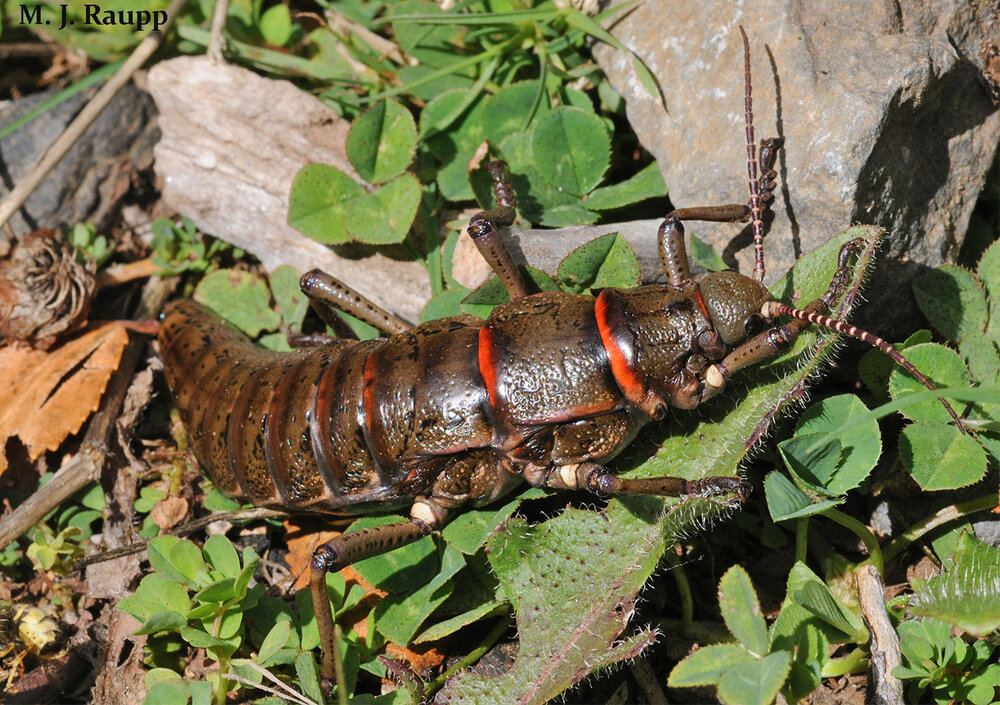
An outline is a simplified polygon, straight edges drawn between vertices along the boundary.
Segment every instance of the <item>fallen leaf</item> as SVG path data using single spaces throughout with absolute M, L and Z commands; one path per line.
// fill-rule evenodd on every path
M 77 432 L 89 416 L 98 409 L 102 395 L 112 374 L 116 370 L 128 339 L 126 322 L 110 322 L 48 351 L 26 349 L 20 346 L 8 346 L 0 350 L 0 445 L 16 435 L 26 447 L 30 459 L 35 460 L 42 452 L 57 449 L 66 437 Z M 0 474 L 7 468 L 7 458 L 0 453 Z
M 176 526 L 187 517 L 189 510 L 189 502 L 181 496 L 171 495 L 157 502 L 153 507 L 150 513 L 152 520 L 159 526 L 162 531 L 168 531 Z

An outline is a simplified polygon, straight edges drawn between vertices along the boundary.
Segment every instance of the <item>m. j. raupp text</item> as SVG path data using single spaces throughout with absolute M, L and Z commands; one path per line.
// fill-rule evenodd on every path
M 40 4 L 22 3 L 20 7 L 20 25 L 34 25 L 55 26 L 59 29 L 78 24 L 86 26 L 130 26 L 139 31 L 149 26 L 154 30 L 160 29 L 167 21 L 167 14 L 165 10 L 116 10 L 104 9 L 99 4 L 89 3 L 83 5 L 83 19 L 73 19 L 68 12 L 69 5 L 65 3 L 61 4 L 57 13 L 51 17 L 43 16 L 43 8 L 49 14 L 49 8 Z

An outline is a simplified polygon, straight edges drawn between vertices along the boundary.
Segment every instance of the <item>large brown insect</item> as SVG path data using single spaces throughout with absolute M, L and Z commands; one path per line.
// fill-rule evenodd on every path
M 488 504 L 524 481 L 538 487 L 583 489 L 599 495 L 637 493 L 670 496 L 732 495 L 739 502 L 745 491 L 740 477 L 621 479 L 604 466 L 629 443 L 644 424 L 663 418 L 670 406 L 691 410 L 720 391 L 734 372 L 779 355 L 811 321 L 879 346 L 932 390 L 930 382 L 881 339 L 824 315 L 846 286 L 854 240 L 841 249 L 839 267 L 826 293 L 799 310 L 772 299 L 762 283 L 764 274 L 762 210 L 773 197 L 775 156 L 782 140 L 762 140 L 758 162 L 752 117 L 749 46 L 744 32 L 749 201 L 745 204 L 680 209 L 668 214 L 659 229 L 659 250 L 668 283 L 602 291 L 596 297 L 558 292 L 531 294 L 497 232 L 515 220 L 515 199 L 501 162 L 488 164 L 499 206 L 473 216 L 468 230 L 511 297 L 484 320 L 467 314 L 410 326 L 316 269 L 302 277 L 302 289 L 325 318 L 342 309 L 381 329 L 388 337 L 368 341 L 336 340 L 286 353 L 264 351 L 190 299 L 172 303 L 165 311 L 159 338 L 166 376 L 202 467 L 221 490 L 263 506 L 346 515 L 409 507 L 410 521 L 347 533 L 317 548 L 312 559 L 311 588 L 322 641 L 324 680 L 334 675 L 334 626 L 324 573 L 416 540 L 440 528 L 459 506 Z M 728 270 L 692 280 L 684 244 L 684 220 L 752 222 L 756 255 L 753 278 Z

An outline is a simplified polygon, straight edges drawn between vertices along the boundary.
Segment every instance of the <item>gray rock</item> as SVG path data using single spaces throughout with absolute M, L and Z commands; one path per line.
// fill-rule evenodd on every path
M 148 167 L 152 160 L 152 148 L 158 134 L 154 123 L 155 109 L 149 96 L 131 83 L 122 89 L 9 221 L 14 232 L 23 233 L 45 227 L 54 228 L 63 223 L 93 222 L 100 230 L 108 226 L 135 170 Z M 82 109 L 97 90 L 96 86 L 48 110 L 0 141 L 0 198 L 4 197 L 38 160 Z M 14 102 L 0 112 L 0 126 L 7 126 L 54 96 L 57 89 L 32 95 Z
M 722 0 L 692 2 L 645 0 L 614 26 L 612 32 L 643 60 L 661 85 L 665 106 L 649 94 L 636 77 L 630 56 L 602 44 L 595 48 L 598 60 L 615 88 L 626 98 L 628 117 L 641 142 L 659 161 L 673 203 L 678 207 L 738 202 L 747 200 L 742 45 L 738 28 L 742 23 L 750 38 L 753 72 L 754 113 L 757 137 L 782 136 L 787 140 L 779 161 L 779 188 L 766 246 L 767 282 L 773 282 L 800 256 L 853 223 L 882 225 L 890 232 L 878 274 L 867 290 L 869 315 L 914 310 L 908 282 L 921 270 L 955 258 L 1000 137 L 1000 113 L 993 101 L 997 83 L 996 39 L 1000 34 L 1000 1 L 837 2 L 762 0 L 739 8 Z M 714 244 L 730 264 L 751 272 L 753 249 L 748 226 L 696 223 L 689 228 Z M 884 321 L 878 329 L 892 332 L 892 321 Z

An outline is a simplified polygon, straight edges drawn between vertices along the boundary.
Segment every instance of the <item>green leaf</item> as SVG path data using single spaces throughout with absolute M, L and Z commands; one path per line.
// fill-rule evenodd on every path
M 992 382 L 997 379 L 1000 368 L 1000 355 L 995 344 L 985 333 L 975 332 L 967 335 L 959 341 L 959 351 L 966 361 L 971 375 L 980 383 Z
M 978 277 L 984 286 L 989 296 L 989 319 L 986 331 L 996 345 L 1000 348 L 1000 239 L 988 247 L 982 257 L 978 266 Z
M 728 267 L 712 246 L 692 233 L 689 236 L 689 251 L 692 261 L 711 272 L 716 272 L 728 269 Z
M 479 287 L 465 298 L 462 303 L 462 311 L 472 314 L 484 319 L 488 317 L 491 310 L 497 305 L 509 301 L 509 297 L 502 283 L 494 277 Z M 543 272 L 529 266 L 522 268 L 522 273 L 526 272 L 539 291 L 559 291 L 558 285 L 553 279 Z
M 185 684 L 182 680 L 180 684 L 173 682 L 159 682 L 152 684 L 149 688 L 143 701 L 143 705 L 181 705 L 188 702 L 187 692 L 183 687 Z
M 135 593 L 122 599 L 118 605 L 118 609 L 131 615 L 142 622 L 156 614 L 166 611 L 175 612 L 182 615 L 186 615 L 190 609 L 190 600 L 186 590 L 179 584 L 171 581 L 158 574 L 145 575 Z
M 137 635 L 148 634 L 152 634 L 169 631 L 179 631 L 187 625 L 187 619 L 185 615 L 172 611 L 162 611 L 151 615 L 144 620 L 142 626 L 134 633 Z
M 917 586 L 911 605 L 913 614 L 937 618 L 957 626 L 969 634 L 984 637 L 1000 629 L 1000 592 L 995 588 L 1000 582 L 1000 549 L 984 543 L 966 533 L 961 535 L 955 554 L 954 563 L 949 569 Z
M 588 224 L 596 222 L 598 218 L 598 214 L 586 208 L 580 203 L 569 203 L 571 204 L 556 205 L 545 209 L 540 218 L 540 223 L 548 227 L 567 227 L 575 225 Z
M 449 129 L 441 133 L 435 133 L 435 125 L 444 120 L 467 99 L 467 90 L 448 90 L 435 96 L 425 107 L 420 116 L 420 131 L 427 149 L 441 164 L 436 178 L 442 197 L 452 201 L 468 200 L 473 198 L 473 192 L 469 182 L 468 165 L 483 139 L 483 122 L 487 101 L 481 99 L 474 102 Z
M 354 201 L 366 195 L 364 188 L 344 172 L 334 167 L 320 164 L 308 164 L 296 174 L 290 193 L 288 224 L 309 238 L 325 244 L 341 244 L 351 240 L 346 224 L 347 207 Z
M 909 472 L 924 491 L 955 489 L 970 485 L 982 479 L 986 471 L 986 453 L 974 438 L 960 432 L 955 426 L 931 421 L 918 421 L 903 429 L 899 444 L 900 457 Z
M 517 498 L 509 502 L 497 510 L 482 510 L 474 509 L 465 511 L 455 516 L 442 530 L 442 535 L 446 542 L 464 554 L 471 555 L 484 545 L 494 529 L 513 514 L 521 500 Z
M 304 694 L 314 702 L 319 703 L 325 702 L 313 653 L 309 652 L 302 652 L 297 658 L 295 662 L 295 671 Z
M 805 433 L 786 440 L 779 444 L 779 451 L 792 477 L 801 489 L 829 496 L 824 486 L 839 465 L 842 453 L 840 442 L 824 433 Z
M 971 382 L 967 368 L 958 353 L 944 346 L 932 343 L 911 346 L 903 351 L 904 358 L 917 368 L 938 388 L 955 387 L 968 387 Z M 951 417 L 941 403 L 935 399 L 928 399 L 902 408 L 901 413 L 908 418 L 915 420 L 950 422 Z M 897 366 L 890 375 L 889 390 L 891 398 L 898 401 L 907 394 L 925 390 L 923 385 L 902 368 Z M 955 410 L 961 415 L 962 411 L 960 404 Z
M 858 487 L 874 467 L 881 452 L 881 437 L 877 421 L 871 417 L 868 409 L 857 396 L 846 394 L 824 399 L 808 408 L 798 420 L 794 438 L 778 445 L 787 463 L 794 452 L 800 453 L 792 461 L 797 475 L 829 495 L 842 495 Z M 863 424 L 852 427 L 851 433 L 840 439 L 834 439 L 835 448 L 823 444 L 827 436 L 841 425 L 855 419 L 865 419 Z M 832 465 L 825 464 L 830 458 L 834 461 Z
M 203 545 L 203 553 L 213 567 L 224 575 L 234 577 L 240 574 L 241 567 L 239 557 L 231 542 L 224 535 L 213 535 Z
M 222 269 L 208 274 L 200 281 L 194 291 L 193 298 L 217 313 L 233 325 L 251 337 L 257 337 L 264 331 L 271 331 L 277 329 L 281 322 L 280 316 L 270 308 L 270 293 L 266 284 L 246 271 L 229 269 Z
M 373 192 L 354 200 L 348 205 L 346 221 L 348 230 L 356 240 L 370 244 L 390 244 L 403 242 L 416 214 L 420 199 L 420 184 L 412 174 L 404 174 Z
M 431 320 L 461 314 L 461 301 L 469 295 L 470 290 L 463 287 L 446 289 L 426 303 L 421 313 L 420 319 L 421 323 Z
M 227 577 L 210 583 L 195 594 L 195 599 L 200 602 L 223 603 L 236 597 L 235 588 L 235 577 Z
M 716 685 L 727 670 L 739 664 L 753 662 L 757 659 L 741 645 L 731 644 L 718 644 L 700 647 L 676 665 L 669 675 L 668 687 L 677 688 Z
M 189 583 L 192 583 L 199 572 L 206 570 L 206 565 L 203 559 L 201 549 L 191 542 L 186 540 L 180 540 L 171 548 L 170 557 L 171 562 L 177 570 L 183 574 Z
M 186 628 L 181 631 L 181 636 L 187 643 L 196 648 L 219 649 L 224 651 L 233 646 L 230 642 L 224 639 L 216 637 L 200 629 L 192 628 Z
M 890 375 L 897 365 L 891 358 L 880 350 L 873 348 L 864 354 L 858 364 L 858 375 L 876 398 L 879 403 L 885 403 L 888 399 L 888 383 Z M 893 346 L 898 352 L 914 345 L 931 341 L 933 336 L 930 330 L 922 329 L 913 333 L 901 344 L 897 344 Z
M 753 654 L 758 657 L 767 653 L 768 648 L 767 630 L 757 597 L 749 576 L 741 566 L 735 565 L 724 574 L 719 584 L 719 603 L 722 616 L 730 632 Z
M 436 641 L 455 632 L 464 627 L 482 620 L 509 613 L 511 608 L 505 603 L 493 602 L 487 602 L 446 620 L 433 625 L 422 632 L 412 642 L 416 644 Z
M 766 477 L 764 485 L 767 504 L 772 521 L 777 522 L 806 517 L 817 514 L 842 502 L 844 500 L 825 500 L 816 502 L 802 491 L 789 479 L 779 472 L 772 472 Z
M 540 85 L 538 81 L 526 81 L 512 84 L 501 89 L 489 101 L 483 115 L 483 128 L 485 138 L 493 145 L 499 145 L 509 135 L 529 130 L 529 123 L 538 119 L 550 110 L 548 96 L 543 89 L 539 97 Z M 533 115 L 532 109 L 540 96 Z
M 558 106 L 542 117 L 536 125 L 531 142 L 535 165 L 542 177 L 552 186 L 578 196 L 586 194 L 599 184 L 610 163 L 610 140 L 600 120 L 592 114 L 574 107 Z
M 445 550 L 440 569 L 431 581 L 419 588 L 407 594 L 394 594 L 382 599 L 375 608 L 374 615 L 378 630 L 391 642 L 401 644 L 408 644 L 428 616 L 451 595 L 454 585 L 451 579 L 466 564 L 463 555 L 452 547 Z
M 284 46 L 290 39 L 292 35 L 292 24 L 290 12 L 287 5 L 279 4 L 270 8 L 262 14 L 258 26 L 260 32 L 265 41 L 279 47 Z
M 656 162 L 652 162 L 627 180 L 612 186 L 597 188 L 591 192 L 585 202 L 587 209 L 599 211 L 619 208 L 652 198 L 665 197 L 667 188 Z
M 867 632 L 860 619 L 841 604 L 833 594 L 827 585 L 819 581 L 808 581 L 792 595 L 794 601 L 831 626 L 848 635 L 857 643 L 863 643 L 867 637 Z
M 153 569 L 169 580 L 185 583 L 188 581 L 187 577 L 174 566 L 170 559 L 170 552 L 180 540 L 177 536 L 163 536 L 152 539 L 148 544 L 147 553 L 150 563 Z
M 302 322 L 309 307 L 309 300 L 302 292 L 299 284 L 300 274 L 296 269 L 288 265 L 281 265 L 272 272 L 269 279 L 270 287 L 284 326 L 296 332 L 300 332 Z
M 352 123 L 346 144 L 348 158 L 360 177 L 373 184 L 384 183 L 403 173 L 412 160 L 416 150 L 417 136 L 416 125 L 408 110 L 394 101 L 386 100 L 376 104 Z
M 830 643 L 854 643 L 853 634 L 832 626 L 829 622 L 822 619 L 814 612 L 800 605 L 796 600 L 796 596 L 809 586 L 809 593 L 816 591 L 830 591 L 825 583 L 802 562 L 796 562 L 789 573 L 786 583 L 786 595 L 777 618 L 771 627 L 771 638 L 772 650 L 783 649 L 788 650 L 793 648 L 799 641 L 804 629 L 818 629 Z M 831 612 L 840 612 L 839 607 Z
M 968 333 L 985 331 L 987 320 L 987 305 L 985 291 L 974 275 L 957 265 L 944 265 L 914 280 L 912 287 L 918 305 L 933 327 L 950 340 L 957 342 Z
M 724 673 L 719 682 L 718 693 L 721 700 L 728 705 L 768 705 L 773 702 L 783 684 L 791 666 L 791 653 L 784 651 L 769 654 L 759 660 L 735 665 Z
M 609 233 L 571 251 L 558 267 L 557 277 L 564 290 L 576 293 L 583 293 L 589 290 L 610 287 L 619 287 L 623 288 L 636 286 L 641 282 L 639 262 L 629 243 L 617 233 Z
M 278 621 L 266 636 L 259 649 L 256 662 L 262 666 L 267 667 L 271 659 L 288 643 L 291 633 L 291 625 L 289 621 Z

